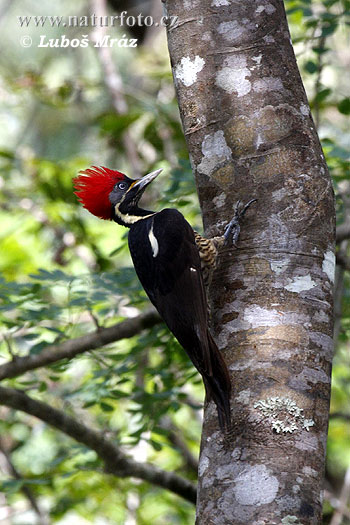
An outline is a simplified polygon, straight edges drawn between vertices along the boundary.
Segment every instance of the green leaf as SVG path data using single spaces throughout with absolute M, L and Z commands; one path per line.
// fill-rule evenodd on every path
M 52 482 L 51 481 L 50 479 L 40 478 L 36 478 L 34 479 L 27 479 L 23 480 L 24 485 L 48 485 Z
M 317 94 L 315 98 L 315 102 L 318 103 L 323 102 L 332 92 L 333 91 L 329 88 L 325 88 L 325 89 L 320 90 Z
M 36 344 L 30 348 L 30 353 L 31 355 L 35 355 L 40 354 L 42 350 L 48 346 L 48 343 L 44 341 L 41 341 L 37 344 Z
M 158 451 L 162 450 L 163 446 L 162 444 L 152 439 L 150 439 L 149 442 L 153 448 L 157 451 Z
M 116 399 L 125 398 L 129 398 L 130 396 L 130 394 L 121 390 L 117 389 L 114 389 L 109 392 L 110 396 Z
M 313 13 L 311 9 L 309 8 L 303 8 L 302 10 L 304 17 L 309 17 L 313 16 Z
M 312 49 L 313 53 L 314 52 L 318 55 L 322 55 L 331 50 L 327 47 L 316 47 L 318 46 L 314 47 Z
M 7 480 L 0 483 L 0 488 L 3 492 L 8 493 L 15 493 L 20 491 L 23 485 L 23 480 L 17 480 L 11 479 L 13 480 Z
M 134 113 L 130 113 L 123 115 L 117 115 L 114 113 L 110 113 L 102 116 L 98 119 L 100 124 L 101 134 L 104 135 L 112 135 L 114 139 L 119 139 L 130 125 L 140 118 L 140 112 L 136 112 Z
M 0 157 L 2 157 L 6 158 L 10 160 L 14 160 L 15 156 L 14 152 L 10 150 L 0 149 Z
M 337 3 L 339 3 L 339 0 L 323 0 L 323 4 L 327 7 L 330 7 Z
M 85 403 L 84 402 L 83 408 L 88 408 L 93 406 L 97 404 L 97 400 L 91 400 L 93 401 L 89 401 Z
M 109 404 L 104 402 L 100 402 L 99 404 L 101 408 L 104 412 L 112 412 L 114 411 L 114 407 L 113 406 Z
M 340 113 L 347 115 L 349 115 L 350 113 L 350 97 L 347 97 L 338 103 L 337 107 Z
M 39 392 L 43 392 L 47 391 L 47 385 L 43 380 L 40 384 L 39 389 L 38 388 Z
M 310 60 L 309 61 L 308 60 L 304 66 L 304 68 L 308 73 L 312 74 L 317 72 L 318 70 L 318 65 L 314 62 Z
M 327 37 L 333 34 L 336 30 L 338 26 L 338 24 L 336 23 L 332 23 L 325 25 L 322 29 L 322 35 L 323 37 Z

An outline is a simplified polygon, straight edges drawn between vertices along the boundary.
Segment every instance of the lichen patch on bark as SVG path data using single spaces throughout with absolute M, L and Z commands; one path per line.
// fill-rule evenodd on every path
M 261 5 L 256 8 L 255 12 L 259 14 L 265 11 L 268 14 L 273 14 L 276 10 L 276 8 L 271 4 L 267 4 L 265 5 Z
M 327 251 L 324 255 L 324 257 L 322 265 L 322 269 L 324 273 L 326 273 L 329 279 L 332 283 L 334 283 L 335 277 L 335 255 L 333 251 L 334 250 L 327 250 Z
M 212 7 L 216 7 L 227 6 L 229 5 L 229 1 L 227 0 L 213 0 L 211 4 Z
M 283 525 L 302 525 L 298 518 L 296 516 L 290 515 L 288 515 L 282 518 L 281 523 Z
M 219 24 L 217 28 L 217 32 L 227 41 L 233 45 L 237 42 L 240 42 L 245 35 L 256 28 L 255 24 L 251 23 L 246 19 L 246 23 L 242 23 L 242 21 L 230 20 L 231 21 L 226 21 Z
M 225 91 L 230 94 L 236 92 L 238 97 L 241 97 L 249 93 L 251 89 L 251 82 L 246 78 L 251 76 L 251 72 L 247 66 L 247 60 L 245 56 L 238 54 L 239 55 L 229 56 L 224 60 L 223 67 L 219 69 L 216 75 L 216 85 Z
M 232 156 L 232 153 L 226 142 L 223 130 L 219 130 L 214 133 L 205 135 L 204 139 L 202 142 L 202 152 L 203 156 L 201 161 L 197 167 L 198 172 L 209 175 L 215 170 L 220 163 L 230 160 Z
M 182 58 L 180 63 L 175 67 L 174 74 L 175 78 L 183 83 L 187 87 L 192 86 L 196 82 L 197 78 L 199 72 L 201 72 L 205 64 L 205 60 L 199 56 L 195 56 L 192 60 L 189 56 Z
M 227 66 L 218 71 L 216 79 L 216 85 L 221 88 L 225 91 L 231 94 L 231 93 L 236 92 L 238 97 L 241 97 L 249 93 L 251 89 L 251 82 L 245 77 L 249 77 L 252 74 L 248 68 L 242 69 L 237 69 Z
M 309 431 L 310 427 L 314 426 L 315 422 L 311 419 L 306 419 L 303 414 L 303 409 L 299 407 L 293 399 L 278 396 L 276 397 L 270 397 L 266 399 L 261 399 L 254 403 L 254 408 L 259 410 L 271 427 L 275 432 L 284 434 L 291 433 L 305 429 Z
M 254 56 L 253 55 L 252 60 L 257 64 L 255 65 L 260 65 L 262 57 L 262 53 L 258 54 L 260 55 Z
M 283 84 L 281 79 L 277 77 L 264 77 L 253 82 L 253 90 L 257 92 L 277 91 L 281 91 L 284 89 Z
M 303 116 L 309 116 L 310 114 L 310 110 L 309 106 L 305 104 L 301 104 L 300 107 L 300 111 Z
M 307 275 L 303 276 L 294 277 L 290 282 L 290 283 L 284 286 L 285 289 L 292 292 L 297 293 L 298 293 L 309 290 L 317 286 L 316 282 L 312 280 L 311 276 L 308 273 Z
M 201 476 L 204 474 L 206 470 L 209 466 L 209 458 L 207 457 L 208 456 L 202 455 L 200 459 L 198 470 L 198 475 Z
M 236 484 L 234 488 L 234 491 L 238 504 L 243 505 L 254 505 L 258 506 L 270 503 L 274 500 L 278 492 L 279 486 L 278 479 L 267 469 L 265 465 L 248 465 L 243 472 L 236 477 L 234 481 Z
M 251 393 L 249 389 L 247 390 L 242 390 L 239 394 L 239 395 L 235 397 L 235 402 L 245 405 L 249 405 L 250 401 Z
M 308 391 L 312 390 L 314 385 L 321 383 L 328 385 L 330 384 L 330 378 L 328 374 L 322 370 L 318 370 L 315 368 L 305 367 L 302 371 L 290 380 L 289 384 L 291 388 L 301 391 Z
M 274 272 L 278 275 L 282 273 L 287 269 L 289 264 L 289 260 L 288 259 L 286 260 L 277 261 L 273 261 L 269 264 L 271 265 L 271 270 Z

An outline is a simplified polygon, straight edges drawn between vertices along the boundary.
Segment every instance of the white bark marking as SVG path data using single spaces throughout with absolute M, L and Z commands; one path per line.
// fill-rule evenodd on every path
M 203 174 L 210 175 L 214 169 L 218 166 L 219 163 L 231 159 L 232 155 L 231 149 L 228 147 L 222 129 L 212 134 L 205 135 L 202 144 L 202 149 L 203 157 L 201 163 L 197 167 L 198 171 Z
M 315 478 L 319 477 L 318 476 L 318 472 L 316 470 L 309 466 L 304 466 L 302 470 L 303 473 L 307 476 L 311 476 Z
M 310 340 L 318 346 L 318 347 L 322 349 L 322 355 L 329 361 L 331 361 L 333 356 L 333 338 L 328 335 L 323 333 L 324 332 L 309 332 L 309 336 Z
M 268 327 L 292 325 L 298 325 L 309 326 L 310 320 L 309 316 L 301 313 L 290 311 L 280 311 L 275 308 L 264 308 L 256 304 L 246 306 L 244 302 L 238 299 L 232 302 L 230 306 L 222 309 L 223 313 L 231 312 L 233 311 L 238 313 L 238 317 L 224 324 L 219 336 L 219 348 L 224 348 L 228 340 L 229 334 L 243 330 L 264 326 Z M 269 306 L 276 306 L 276 304 L 272 304 Z
M 203 58 L 197 56 L 193 59 L 187 56 L 182 58 L 180 64 L 177 65 L 174 70 L 175 78 L 182 82 L 187 88 L 192 85 L 196 82 L 198 73 L 204 68 L 205 62 Z
M 312 280 L 310 275 L 309 274 L 305 276 L 295 277 L 288 285 L 284 286 L 284 288 L 291 292 L 300 293 L 300 292 L 309 290 L 318 285 Z
M 200 460 L 198 468 L 198 475 L 201 476 L 202 476 L 209 466 L 209 458 L 207 457 L 208 456 L 202 455 L 200 459 Z
M 274 200 L 279 201 L 286 197 L 286 192 L 285 188 L 281 188 L 281 189 L 276 190 L 272 192 L 272 197 Z
M 213 199 L 213 204 L 214 202 L 215 206 L 219 208 L 225 205 L 226 197 L 226 193 L 222 193 Z
M 251 506 L 252 505 L 258 506 L 270 503 L 274 500 L 278 492 L 279 486 L 278 479 L 272 475 L 265 465 L 256 465 L 252 466 L 249 466 L 240 474 L 236 477 L 235 482 L 236 484 L 233 490 L 238 504 Z
M 217 29 L 219 34 L 223 35 L 225 39 L 230 41 L 234 39 L 235 40 L 240 37 L 243 33 L 247 31 L 247 29 L 240 24 L 240 23 L 235 20 L 231 21 L 225 22 L 223 22 L 219 24 L 218 29 Z
M 284 272 L 288 266 L 289 262 L 290 261 L 282 261 L 280 262 L 274 261 L 270 263 L 271 269 L 272 271 L 278 275 Z
M 310 390 L 312 389 L 312 385 L 320 382 L 324 384 L 330 384 L 330 379 L 327 373 L 321 370 L 318 370 L 307 367 L 305 367 L 301 373 L 292 378 L 290 382 L 290 386 L 297 389 Z
M 257 92 L 279 91 L 283 91 L 283 84 L 280 78 L 276 77 L 265 77 L 255 81 L 253 84 L 253 90 Z
M 184 9 L 187 10 L 193 10 L 199 4 L 200 0 L 184 0 Z
M 257 305 L 251 305 L 244 310 L 243 316 L 243 320 L 249 323 L 252 328 L 262 326 L 274 326 L 282 324 L 282 316 L 277 310 L 273 309 L 266 309 L 261 307 Z
M 213 0 L 211 4 L 212 7 L 216 7 L 225 6 L 229 5 L 229 1 L 227 0 Z
M 267 14 L 271 14 L 275 12 L 276 10 L 276 9 L 272 4 L 268 4 L 266 5 L 262 5 L 258 7 L 255 11 L 258 14 L 265 11 Z
M 260 65 L 262 57 L 262 54 L 260 54 L 254 57 L 252 57 L 252 59 L 255 63 L 256 62 L 257 65 Z
M 299 434 L 301 435 L 296 436 L 295 445 L 297 449 L 310 452 L 314 454 L 317 450 L 319 446 L 319 442 L 318 441 L 317 436 L 313 435 L 304 431 Z
M 212 36 L 210 31 L 207 31 L 202 34 L 202 40 L 205 41 L 210 42 L 210 44 L 212 40 Z
M 227 66 L 218 71 L 216 79 L 216 85 L 221 88 L 225 91 L 229 93 L 236 92 L 238 97 L 242 97 L 251 91 L 251 82 L 245 78 L 252 75 L 248 68 L 244 67 L 239 69 L 235 69 L 234 67 L 229 67 Z
M 281 521 L 281 524 L 284 525 L 302 525 L 300 522 L 298 517 L 290 515 L 286 515 Z
M 245 405 L 249 405 L 251 393 L 252 392 L 248 389 L 249 390 L 242 390 L 239 394 L 239 395 L 235 397 L 235 401 L 238 403 Z
M 300 111 L 303 116 L 308 116 L 310 112 L 309 107 L 305 104 L 301 104 L 300 107 Z
M 333 251 L 329 250 L 324 254 L 324 259 L 322 265 L 322 269 L 324 273 L 326 273 L 329 279 L 332 283 L 334 283 L 335 277 L 335 255 Z
M 259 146 L 265 142 L 263 137 L 261 133 L 259 132 L 261 131 L 258 131 L 257 136 L 255 142 L 256 149 L 259 149 Z
M 329 321 L 329 316 L 322 310 L 317 310 L 314 315 L 313 317 L 314 321 L 320 322 L 323 323 L 328 323 Z

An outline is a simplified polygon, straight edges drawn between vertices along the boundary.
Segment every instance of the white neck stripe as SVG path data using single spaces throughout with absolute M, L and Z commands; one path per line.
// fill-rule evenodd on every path
M 154 213 L 149 214 L 145 216 L 128 215 L 124 215 L 120 212 L 119 207 L 119 205 L 115 205 L 115 213 L 125 224 L 130 225 L 134 224 L 139 221 L 150 217 L 156 214 Z

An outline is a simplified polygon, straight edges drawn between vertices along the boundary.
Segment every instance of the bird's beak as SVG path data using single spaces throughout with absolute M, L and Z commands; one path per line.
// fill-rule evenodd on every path
M 142 190 L 156 178 L 162 171 L 162 169 L 161 169 L 154 171 L 137 180 L 131 185 L 129 189 L 134 188 L 137 190 L 137 193 Z

